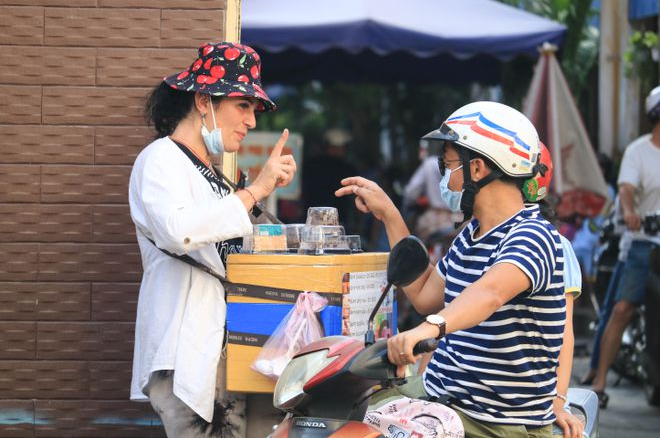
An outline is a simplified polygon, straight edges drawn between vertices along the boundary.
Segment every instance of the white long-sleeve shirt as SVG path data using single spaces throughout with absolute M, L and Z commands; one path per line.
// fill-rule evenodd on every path
M 208 422 L 212 420 L 217 367 L 222 349 L 226 312 L 223 287 L 217 279 L 160 251 L 147 237 L 153 240 L 159 247 L 178 254 L 185 253 L 223 275 L 225 270 L 215 243 L 249 234 L 252 227 L 247 211 L 238 197 L 232 194 L 222 197 L 214 192 L 209 183 L 177 145 L 168 138 L 160 138 L 148 146 L 138 155 L 131 174 L 129 186 L 129 201 L 131 216 L 136 228 L 144 271 L 139 294 L 136 324 L 131 400 L 148 400 L 143 391 L 152 372 L 159 370 L 174 370 L 173 393 Z

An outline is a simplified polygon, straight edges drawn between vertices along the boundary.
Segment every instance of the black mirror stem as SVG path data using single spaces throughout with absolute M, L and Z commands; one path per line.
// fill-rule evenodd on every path
M 372 345 L 375 341 L 375 334 L 373 330 L 373 321 L 376 315 L 382 304 L 389 292 L 392 286 L 392 282 L 388 282 L 383 291 L 379 299 L 371 313 L 368 320 L 368 326 L 367 330 L 365 334 L 365 346 Z

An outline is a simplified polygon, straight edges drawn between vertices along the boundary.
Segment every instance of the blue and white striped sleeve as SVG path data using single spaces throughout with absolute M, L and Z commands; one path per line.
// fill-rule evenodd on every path
M 557 242 L 548 228 L 542 222 L 524 222 L 512 229 L 506 237 L 494 263 L 510 263 L 518 267 L 530 280 L 532 293 L 546 290 L 552 283 L 552 275 L 557 263 L 558 251 Z
M 448 260 L 449 252 L 437 262 L 436 270 L 440 276 L 443 280 L 446 280 L 446 277 L 448 265 Z

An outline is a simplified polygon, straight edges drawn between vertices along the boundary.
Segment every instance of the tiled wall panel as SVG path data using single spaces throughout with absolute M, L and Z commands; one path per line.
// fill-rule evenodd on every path
M 94 361 L 89 363 L 89 395 L 91 399 L 120 400 L 125 400 L 129 398 L 132 369 L 132 361 L 110 361 L 106 362 L 98 361 Z
M 160 9 L 151 9 L 129 8 L 122 9 L 108 8 L 46 8 L 45 12 L 44 35 L 45 44 L 51 46 L 113 47 L 158 47 L 160 41 L 161 13 Z
M 111 243 L 136 243 L 135 229 L 134 225 L 131 221 L 129 207 L 125 205 L 95 205 L 93 208 L 93 241 L 98 243 L 102 242 Z
M 34 411 L 35 404 L 33 400 L 26 400 L 4 399 L 0 401 L 0 412 L 4 413 L 5 422 L 0 429 L 0 438 L 30 438 L 34 437 Z
M 97 0 L 100 7 L 119 7 L 123 8 L 128 7 L 156 8 L 163 9 L 201 9 L 205 10 L 210 9 L 226 9 L 226 0 L 197 0 L 193 1 L 187 0 Z
M 11 84 L 32 85 L 36 84 L 49 85 L 66 85 L 79 86 L 95 84 L 96 66 L 96 48 L 61 48 L 38 46 L 0 46 L 0 75 L 4 83 Z
M 125 88 L 76 87 L 64 87 L 56 86 L 43 88 L 43 123 L 48 124 L 101 125 L 133 125 L 140 126 L 144 125 L 142 114 L 147 89 Z
M 8 322 L 0 321 L 0 344 L 2 347 L 0 350 L 0 359 L 9 359 L 13 360 L 22 359 L 32 359 L 36 358 L 36 322 Z
M 4 203 L 0 205 L 0 242 L 92 242 L 92 205 L 64 205 Z
M 98 85 L 105 86 L 139 86 L 151 88 L 156 85 L 167 75 L 184 70 L 193 62 L 196 51 L 196 46 L 177 49 L 98 49 Z
M 118 204 L 127 204 L 128 182 L 131 169 L 129 166 L 70 166 L 50 165 L 41 167 L 41 201 L 47 203 L 82 203 L 91 204 L 95 203 Z
M 91 287 L 89 283 L 41 282 L 0 282 L 0 321 L 10 321 L 14 320 L 31 321 L 89 321 L 91 312 Z
M 37 165 L 10 165 L 0 164 L 0 203 L 34 203 L 39 202 L 41 189 L 40 184 L 41 174 L 41 168 Z
M 223 40 L 226 0 L 0 0 L 0 136 L 4 140 L 0 157 L 0 357 L 0 438 L 45 437 L 165 437 L 164 430 L 149 403 L 128 402 L 137 298 L 143 269 L 127 202 L 128 181 L 131 167 L 140 151 L 153 140 L 153 130 L 145 125 L 143 110 L 146 96 L 165 76 L 187 68 L 194 59 L 199 45 L 209 40 Z
M 135 320 L 139 287 L 139 283 L 114 283 L 94 283 L 92 286 L 92 319 L 96 321 L 127 321 L 131 322 Z
M 13 85 L 0 85 L 0 94 L 3 98 L 2 106 L 0 104 L 0 124 L 37 124 L 42 123 L 42 86 Z
M 0 281 L 37 281 L 38 259 L 38 252 L 39 244 L 33 243 L 0 243 Z
M 47 438 L 62 437 L 79 437 L 130 438 L 165 437 L 159 421 L 148 403 L 137 403 L 126 401 L 100 401 L 90 400 L 62 401 L 58 400 L 48 401 L 37 400 L 35 404 L 35 436 Z
M 17 125 L 0 125 L 0 136 L 3 140 L 2 153 L 2 163 L 9 164 L 86 164 L 91 165 L 94 161 L 94 128 L 83 126 L 65 126 L 31 125 L 15 124 Z
M 0 360 L 0 392 L 6 399 L 37 399 L 46 392 L 52 399 L 79 399 L 89 397 L 89 366 L 87 362 L 77 361 Z
M 3 17 L 0 21 L 0 45 L 39 45 L 43 43 L 44 23 L 44 7 L 0 6 L 0 17 Z
M 223 30 L 221 24 L 225 19 L 223 10 L 163 10 L 162 14 L 161 35 L 163 44 L 169 47 L 179 47 L 186 48 L 197 47 L 192 42 L 199 45 L 207 41 L 222 41 Z M 195 23 L 194 27 L 190 27 L 191 22 Z M 190 62 L 194 61 L 193 57 Z
M 132 166 L 137 156 L 142 149 L 153 140 L 154 134 L 152 130 L 144 126 L 128 127 L 106 127 L 100 126 L 95 128 L 95 151 L 94 160 L 96 164 L 128 165 Z
M 141 261 L 137 244 L 68 244 L 56 243 L 54 244 L 41 244 L 39 248 L 39 255 L 38 276 L 40 281 L 81 281 L 104 282 L 135 282 L 141 279 Z
M 78 360 L 82 358 L 89 360 L 115 360 L 128 361 L 132 360 L 133 346 L 133 336 L 134 324 L 125 322 L 37 322 L 37 331 L 36 353 L 37 359 L 48 360 Z

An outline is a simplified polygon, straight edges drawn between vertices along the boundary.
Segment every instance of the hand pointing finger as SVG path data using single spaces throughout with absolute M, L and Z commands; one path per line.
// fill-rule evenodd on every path
M 284 129 L 279 139 L 273 149 L 270 155 L 272 157 L 278 157 L 281 155 L 283 148 L 286 143 L 288 139 L 289 133 L 288 129 Z

